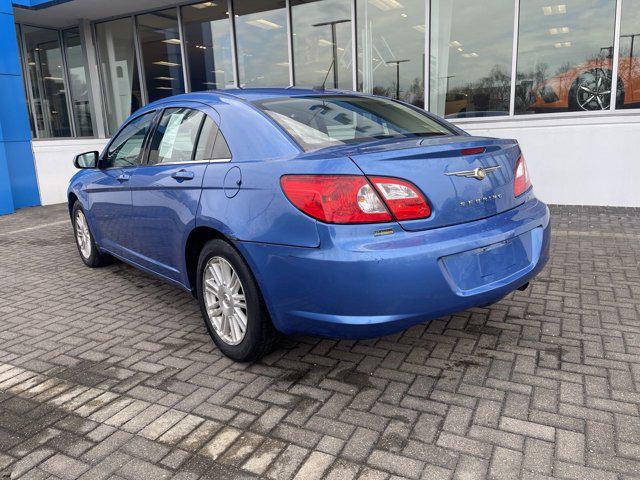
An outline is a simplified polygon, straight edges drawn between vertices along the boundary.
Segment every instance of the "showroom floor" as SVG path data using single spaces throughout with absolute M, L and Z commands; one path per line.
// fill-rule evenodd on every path
M 399 478 L 529 478 L 640 479 L 640 210 L 554 208 L 554 240 L 551 263 L 526 292 L 516 292 L 492 307 L 473 309 L 383 339 L 355 342 L 303 337 L 286 339 L 275 352 L 256 365 L 236 364 L 218 354 L 206 333 L 192 296 L 120 263 L 97 271 L 85 268 L 77 255 L 65 206 L 27 209 L 0 219 L 0 478 L 69 479 L 129 478 L 133 480 L 171 478 L 372 479 Z

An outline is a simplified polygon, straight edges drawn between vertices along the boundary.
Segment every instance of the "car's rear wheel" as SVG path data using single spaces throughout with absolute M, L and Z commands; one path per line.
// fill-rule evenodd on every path
M 88 267 L 95 268 L 103 266 L 111 263 L 112 259 L 109 255 L 101 253 L 98 248 L 91 232 L 89 226 L 86 216 L 79 202 L 76 201 L 72 210 L 72 218 L 76 243 L 81 259 Z
M 201 252 L 198 263 L 197 284 L 197 295 L 203 317 L 208 331 L 214 342 L 223 353 L 234 360 L 244 362 L 258 360 L 272 349 L 279 337 L 271 321 L 255 280 L 243 258 L 229 243 L 219 239 L 208 241 Z

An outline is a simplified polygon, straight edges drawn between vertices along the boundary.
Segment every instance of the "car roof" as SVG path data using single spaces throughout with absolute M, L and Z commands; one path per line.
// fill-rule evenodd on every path
M 362 95 L 356 92 L 342 90 L 328 89 L 324 90 L 293 87 L 282 87 L 278 88 L 237 88 L 222 90 L 195 92 L 168 97 L 149 104 L 148 106 L 157 105 L 168 102 L 183 101 L 195 101 L 204 103 L 215 102 L 223 98 L 227 98 L 231 97 L 251 102 L 278 97 L 289 97 L 313 95 Z

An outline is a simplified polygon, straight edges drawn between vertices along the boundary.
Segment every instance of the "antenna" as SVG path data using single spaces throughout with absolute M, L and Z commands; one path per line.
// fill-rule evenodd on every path
M 335 58 L 334 58 L 331 63 L 323 81 L 322 85 L 320 90 L 323 92 L 325 91 L 325 87 L 330 71 L 331 73 L 332 68 L 335 68 Z
M 351 19 L 341 19 L 339 20 L 331 21 L 314 24 L 311 26 L 316 27 L 330 26 L 331 37 L 332 55 L 333 60 L 332 63 L 334 76 L 333 80 L 335 90 L 338 88 L 338 72 L 336 68 L 337 62 L 338 53 L 337 40 L 337 34 L 336 27 L 338 24 L 351 22 Z M 327 79 L 325 77 L 322 88 L 323 92 Z M 331 66 L 329 70 L 331 70 Z

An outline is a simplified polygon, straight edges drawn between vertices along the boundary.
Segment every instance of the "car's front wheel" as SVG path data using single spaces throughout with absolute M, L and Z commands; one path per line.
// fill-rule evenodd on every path
M 79 202 L 76 200 L 72 210 L 72 219 L 76 243 L 81 259 L 88 267 L 95 268 L 103 266 L 111 263 L 112 259 L 109 255 L 101 253 L 97 247 L 93 236 L 90 230 L 86 216 Z
M 258 360 L 272 349 L 279 337 L 271 321 L 255 280 L 243 258 L 229 243 L 219 239 L 208 241 L 202 250 L 199 258 L 197 278 L 197 295 L 203 317 L 208 331 L 214 342 L 223 353 L 234 360 L 244 362 Z

